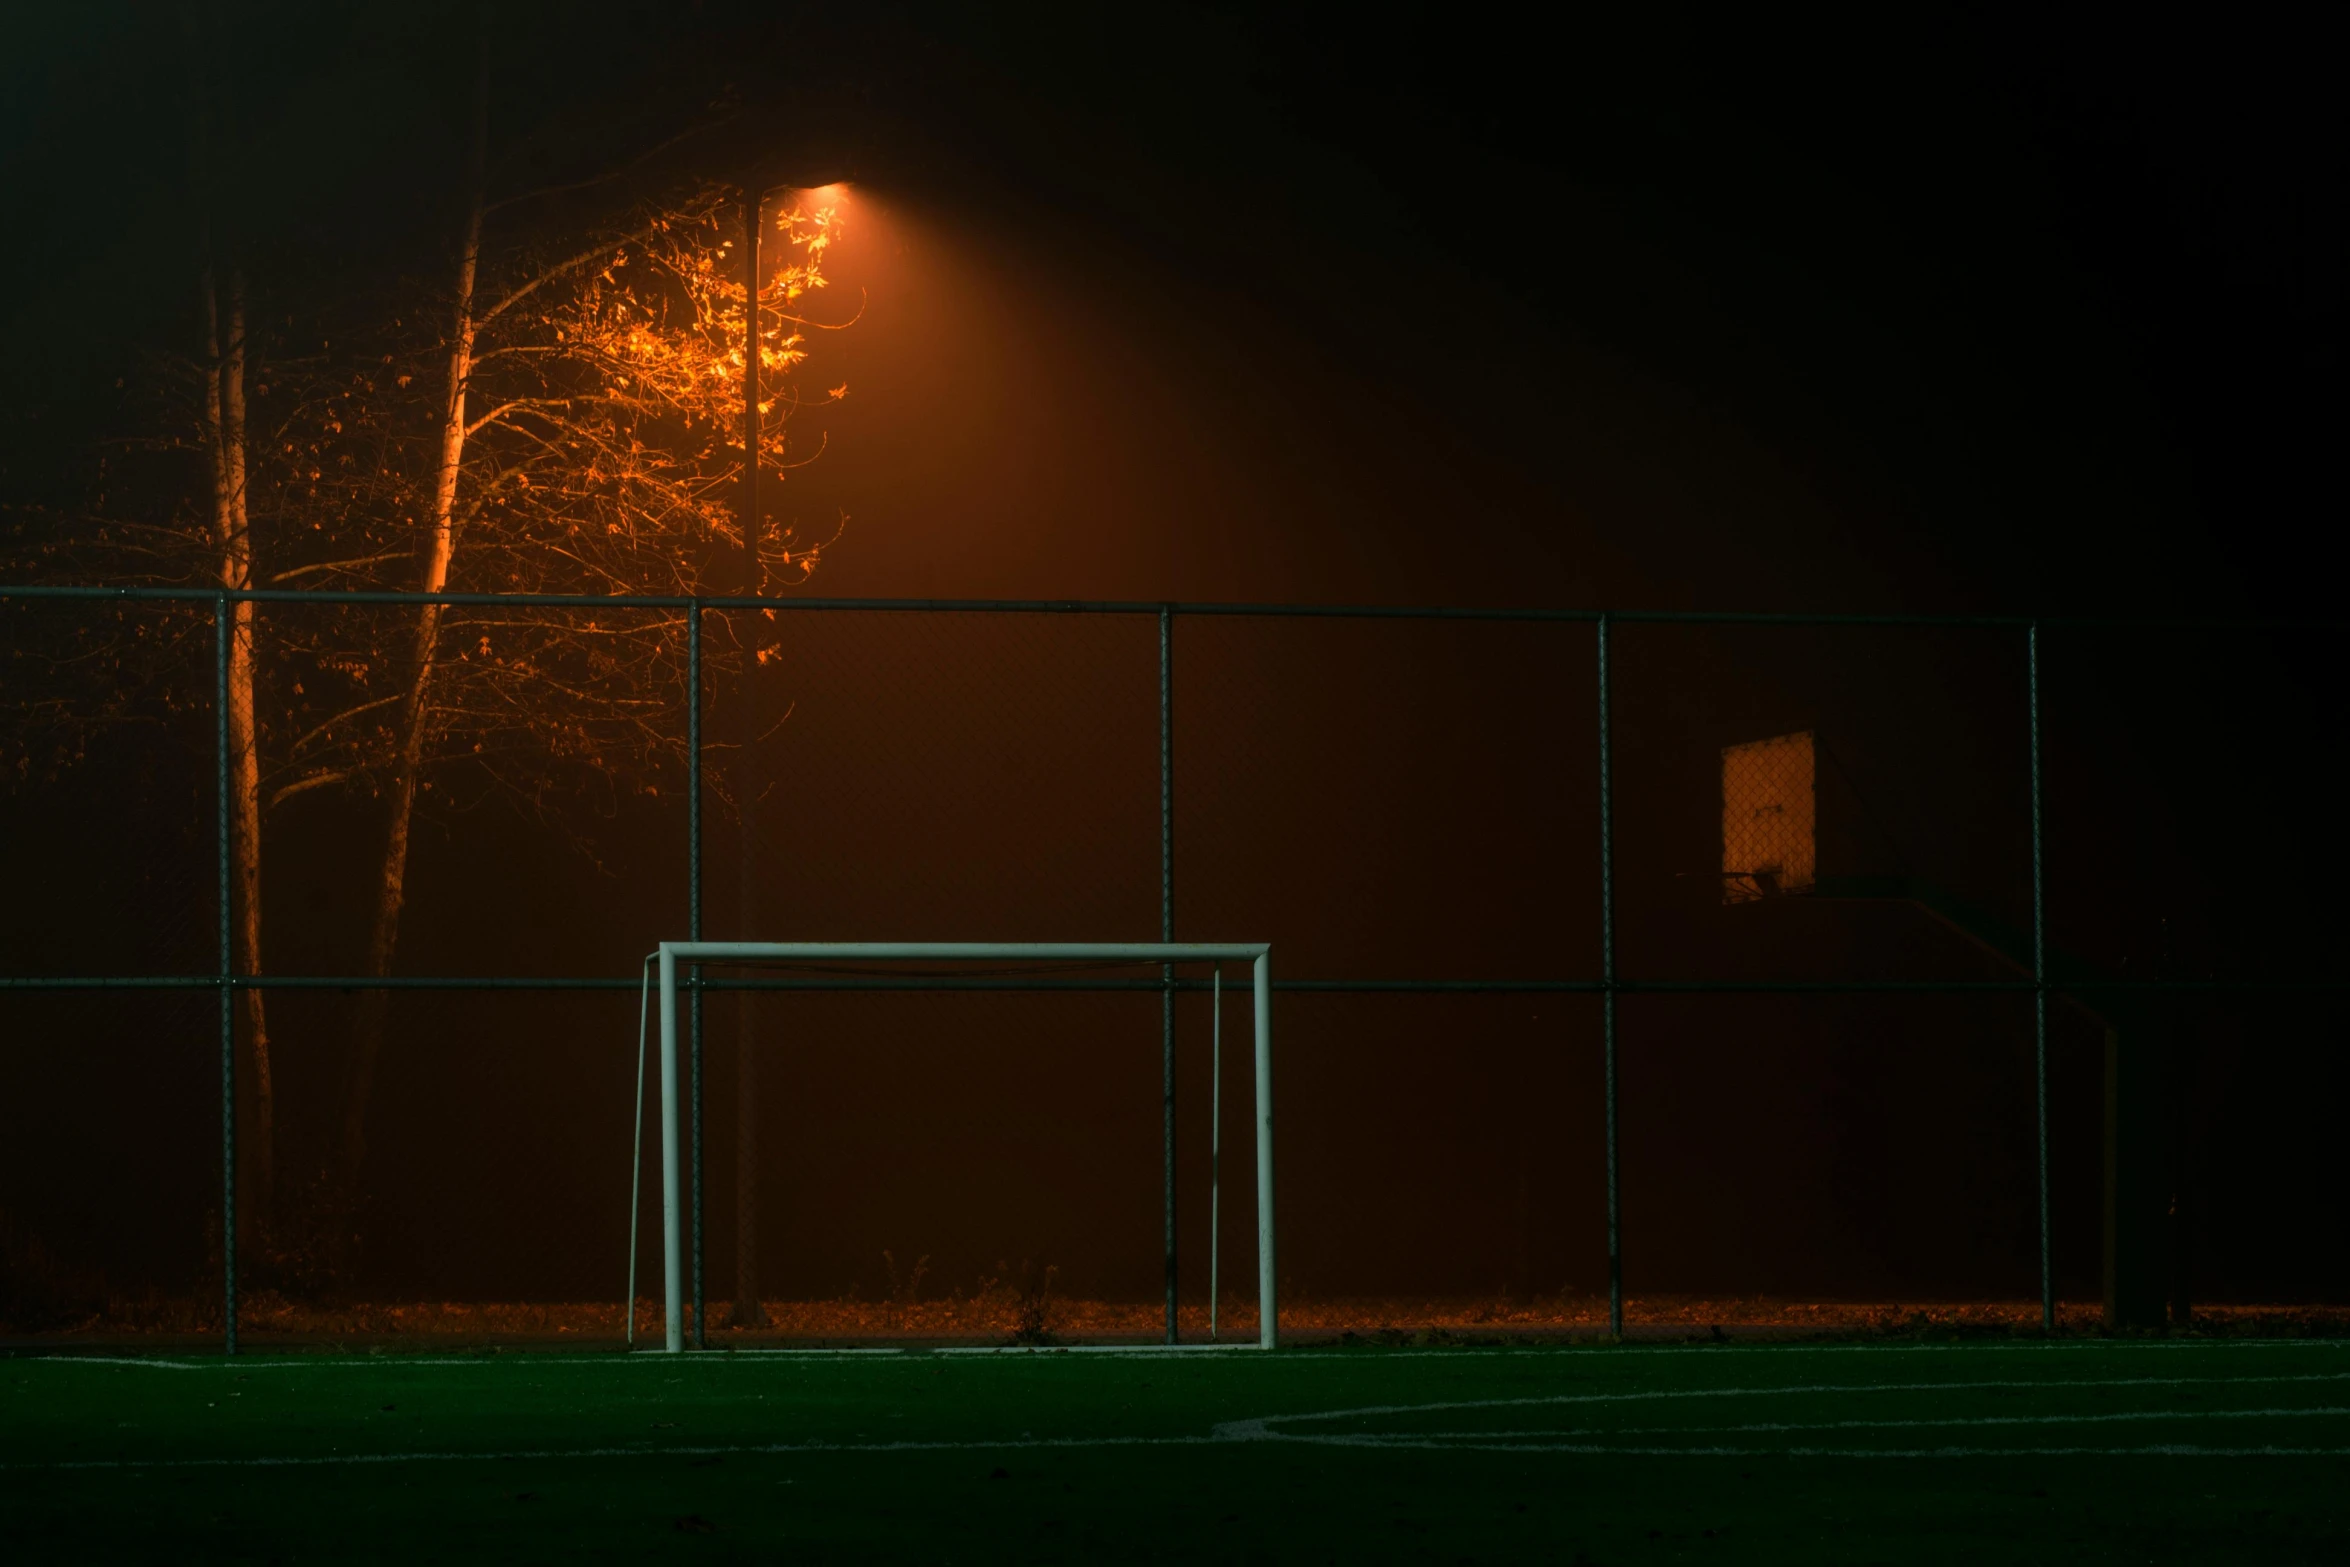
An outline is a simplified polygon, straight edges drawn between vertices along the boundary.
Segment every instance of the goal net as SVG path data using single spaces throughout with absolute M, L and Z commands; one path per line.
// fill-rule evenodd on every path
M 1221 994 L 1223 965 L 1247 965 L 1252 996 L 1254 1146 L 1259 1348 L 1277 1345 L 1269 946 L 1263 943 L 685 942 L 663 942 L 646 960 L 645 1004 L 640 1019 L 638 1091 L 642 1096 L 647 1038 L 658 1036 L 658 1108 L 665 1350 L 675 1354 L 685 1349 L 685 1203 L 681 1184 L 680 991 L 691 991 L 693 974 L 700 966 L 767 967 L 854 965 L 861 971 L 922 964 L 1100 966 L 1158 965 L 1166 975 L 1177 965 L 1214 965 L 1213 987 Z M 635 1245 L 632 1219 L 630 1295 L 633 1301 Z M 1215 1008 L 1218 1052 L 1223 1008 Z M 641 1109 L 636 1167 L 641 1170 Z

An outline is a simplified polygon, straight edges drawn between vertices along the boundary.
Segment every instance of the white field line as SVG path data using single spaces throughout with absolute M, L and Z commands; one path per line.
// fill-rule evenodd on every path
M 2048 1391 L 2085 1387 L 2161 1387 L 2350 1381 L 2350 1373 L 2239 1378 L 2098 1379 L 2057 1382 L 1968 1382 L 1889 1385 L 1820 1384 L 1774 1388 L 1644 1391 L 1388 1406 L 1221 1422 L 1207 1436 L 1018 1438 L 956 1441 L 821 1442 L 404 1452 L 318 1455 L 85 1460 L 0 1465 L 0 1472 L 209 1468 L 296 1468 L 393 1464 L 662 1457 L 786 1456 L 794 1454 L 1060 1450 L 1219 1445 L 1258 1441 L 1397 1450 L 1522 1451 L 1625 1456 L 1774 1456 L 1927 1457 L 1994 1456 L 2350 1456 L 2350 1447 L 2220 1447 L 2175 1444 L 2123 1447 L 1946 1447 L 1926 1449 L 1688 1446 L 1524 1440 L 1545 1433 L 1518 1433 L 1507 1440 L 1464 1440 L 1436 1433 L 1424 1437 L 1275 1431 L 1271 1425 L 1375 1415 L 1571 1404 L 1623 1403 L 1686 1398 L 2019 1388 Z M 1831 1422 L 1816 1426 L 1766 1424 L 1678 1429 L 1721 1432 L 1886 1427 L 2091 1423 L 2115 1415 L 2036 1417 L 1985 1416 L 1945 1420 Z M 2225 1416 L 2339 1414 L 2350 1410 L 2157 1412 L 2144 1417 L 2191 1419 Z
M 300 1468 L 425 1463 L 496 1462 L 615 1458 L 642 1459 L 812 1454 L 982 1451 L 1217 1445 L 1214 1436 L 1022 1438 L 982 1441 L 825 1442 L 655 1446 L 618 1446 L 470 1451 L 419 1451 L 317 1455 L 85 1460 L 0 1465 L 0 1473 L 93 1470 L 221 1468 Z
M 1228 1445 L 1232 1439 L 1221 1436 L 1027 1438 L 995 1440 L 646 1446 L 476 1451 L 419 1451 L 330 1455 L 87 1460 L 0 1465 L 0 1473 L 204 1469 L 297 1469 L 382 1466 L 410 1463 L 495 1463 L 597 1459 L 717 1458 L 743 1456 L 1080 1450 Z M 1390 1450 L 1539 1452 L 1594 1456 L 1928 1458 L 1980 1457 L 2137 1456 L 2239 1457 L 2350 1457 L 2350 1447 L 2216 1446 L 2177 1443 L 2116 1447 L 2096 1446 L 1880 1448 L 1634 1445 L 1618 1443 L 1418 1442 L 1330 1435 L 1287 1439 L 1308 1445 Z
M 1293 1433 L 1271 1431 L 1271 1425 L 1440 1412 L 1719 1398 L 1999 1390 L 2064 1391 L 2087 1388 L 2170 1388 L 2192 1386 L 2231 1386 L 2350 1381 L 2350 1372 L 2269 1375 L 2265 1376 L 1995 1380 L 1861 1384 L 1809 1384 L 1691 1389 L 1655 1389 L 1371 1406 L 1342 1410 L 1270 1416 L 1218 1424 L 1217 1433 L 1233 1432 L 1235 1439 L 1288 1439 Z
M 1947 1446 L 1928 1448 L 1869 1448 L 1804 1446 L 1645 1446 L 1605 1443 L 1541 1443 L 1519 1442 L 1457 1443 L 1326 1436 L 1287 1438 L 1310 1446 L 1412 1451 L 1548 1453 L 1585 1456 L 1896 1459 L 2180 1456 L 2185 1457 L 2350 1457 L 2350 1447 L 2296 1447 L 2276 1446 L 2224 1447 L 2177 1443 L 2117 1447 L 2071 1446 Z
M 316 1367 L 385 1367 L 526 1366 L 532 1368 L 634 1364 L 669 1368 L 756 1363 L 856 1364 L 944 1355 L 1015 1361 L 1082 1353 L 1108 1358 L 1160 1358 L 1174 1350 L 1256 1351 L 1255 1344 L 1163 1346 L 854 1347 L 834 1349 L 724 1349 L 671 1356 L 659 1352 L 521 1351 L 465 1356 L 355 1353 L 178 1359 L 162 1357 L 89 1355 L 67 1352 L 0 1358 L 54 1364 L 134 1366 L 170 1370 L 271 1370 Z M 2203 1350 L 2350 1350 L 2350 1339 L 2146 1339 L 1914 1344 L 1815 1344 L 1649 1345 L 1605 1346 L 1458 1346 L 1280 1350 L 1271 1357 L 1275 1363 L 1336 1359 L 1370 1360 L 1604 1357 L 1617 1363 L 1660 1356 L 1706 1355 L 1741 1359 L 1806 1355 L 1900 1356 L 1957 1353 L 2096 1354 Z
M 1402 1434 L 1389 1438 L 1371 1432 L 1363 1435 L 1368 1442 L 1394 1441 L 1418 1445 L 1426 1441 L 1473 1442 L 1670 1436 L 1929 1428 L 2099 1424 L 2119 1422 L 2184 1421 L 2265 1418 L 2350 1418 L 2350 1406 L 2286 1406 L 2254 1409 L 2162 1410 L 2070 1414 L 1973 1416 L 1930 1419 L 1860 1419 L 1818 1422 L 1757 1422 L 1722 1425 L 1636 1427 L 1590 1427 L 1554 1430 L 1437 1431 Z

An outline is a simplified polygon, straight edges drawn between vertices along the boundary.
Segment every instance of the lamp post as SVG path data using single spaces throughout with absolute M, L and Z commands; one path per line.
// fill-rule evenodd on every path
M 757 1071 L 755 1000 L 752 991 L 737 992 L 736 1181 L 736 1295 L 732 1324 L 747 1330 L 768 1325 L 758 1294 Z M 743 413 L 745 449 L 740 518 L 744 594 L 758 596 L 763 583 L 758 495 L 761 440 L 759 328 L 764 189 L 744 190 L 745 314 Z M 763 681 L 758 678 L 765 649 L 765 617 L 752 614 L 743 649 L 742 709 L 737 788 L 741 839 L 739 859 L 739 940 L 761 940 L 757 903 L 757 815 L 761 791 L 756 777 L 755 744 L 763 727 Z
M 833 182 L 788 181 L 764 183 L 752 178 L 743 184 L 745 307 L 743 389 L 744 465 L 740 501 L 742 593 L 759 597 L 764 583 L 760 497 L 762 426 L 759 304 L 763 270 L 763 222 L 767 198 L 780 190 L 813 190 Z M 737 991 L 736 1178 L 736 1291 L 731 1323 L 739 1329 L 769 1326 L 758 1293 L 758 1150 L 756 1014 L 755 992 Z M 774 650 L 772 622 L 756 612 L 747 617 L 747 634 L 741 640 L 744 660 L 736 786 L 740 826 L 738 931 L 743 940 L 764 939 L 758 899 L 758 826 L 763 786 L 758 770 L 756 744 L 768 725 L 763 668 Z M 697 1181 L 696 1232 L 698 1262 L 701 1213 Z M 703 1314 L 697 1288 L 696 1327 Z

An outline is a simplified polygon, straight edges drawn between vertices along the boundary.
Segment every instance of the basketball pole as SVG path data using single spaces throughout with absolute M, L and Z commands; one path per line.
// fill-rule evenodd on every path
M 1605 1130 L 1607 1255 L 1609 1280 L 1609 1321 L 1611 1338 L 1622 1339 L 1623 1311 L 1620 1223 L 1617 1082 L 1616 979 L 1612 921 L 1612 801 L 1609 698 L 1610 620 L 1603 612 L 1596 625 L 1598 705 L 1597 712 L 1601 982 L 1603 1013 L 1603 1087 Z
M 1260 1301 L 1260 1347 L 1270 1351 L 1278 1346 L 1277 1316 L 1271 1037 L 1269 950 L 1254 958 L 1254 1052 L 1257 1128 L 1258 1237 Z
M 2043 1332 L 2053 1335 L 2056 1325 L 2051 1246 L 2046 954 L 2044 924 L 2043 827 L 2038 622 L 2031 622 L 2027 634 L 2027 660 L 2032 876 L 2032 917 L 2038 1177 L 2038 1222 Z
M 1176 1076 L 1174 1018 L 1174 966 L 1162 963 L 1162 1075 L 1165 1343 L 1178 1343 L 1178 1263 L 1176 1171 Z M 1159 612 L 1159 737 L 1160 773 L 1161 943 L 1173 942 L 1172 897 L 1173 866 L 1172 851 L 1173 806 L 1171 678 L 1172 674 L 1172 615 L 1164 606 Z

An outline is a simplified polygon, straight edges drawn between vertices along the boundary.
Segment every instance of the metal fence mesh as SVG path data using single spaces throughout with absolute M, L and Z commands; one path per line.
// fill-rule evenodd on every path
M 1285 1309 L 1302 1329 L 1594 1330 L 1610 1321 L 1610 1171 L 1621 1193 L 1622 1311 L 1633 1329 L 1880 1321 L 1923 1308 L 2030 1326 L 2046 1291 L 2068 1318 L 2348 1300 L 2342 1175 L 2322 1153 L 2342 1083 L 2338 903 L 2321 890 L 2346 715 L 2332 642 L 2296 632 L 1616 619 L 1610 622 L 1605 782 L 1593 626 L 1584 620 L 1130 606 L 466 605 L 491 648 L 593 623 L 653 638 L 673 697 L 638 714 L 628 755 L 499 725 L 477 758 L 453 716 L 413 834 L 359 1176 L 351 1179 L 352 1071 L 385 838 L 382 770 L 304 784 L 294 700 L 280 691 L 262 864 L 263 960 L 235 962 L 237 1199 L 222 1182 L 220 867 L 212 603 L 6 597 L 10 790 L 0 818 L 0 1003 L 16 1066 L 4 1133 L 8 1331 L 218 1334 L 229 1226 L 247 1336 L 345 1341 L 447 1333 L 604 1342 L 619 1333 L 639 958 L 660 938 L 1157 940 L 1270 940 L 1276 953 Z M 747 1292 L 771 1334 L 999 1336 L 1046 1307 L 1066 1334 L 1156 1337 L 1164 1289 L 1162 1073 L 1171 1017 L 1180 1331 L 1206 1331 L 1209 1005 L 1198 989 L 1051 992 L 732 990 L 715 970 L 699 1011 L 701 1327 L 729 1333 Z M 331 645 L 385 643 L 414 603 L 263 601 L 255 641 L 265 680 Z M 1220 1280 L 1235 1314 L 1253 1310 L 1245 1058 L 1227 1022 Z M 685 669 L 699 660 L 699 753 L 686 745 Z M 1602 789 L 1614 965 L 1602 964 Z M 265 1139 L 256 1080 L 265 1042 L 276 1109 Z

